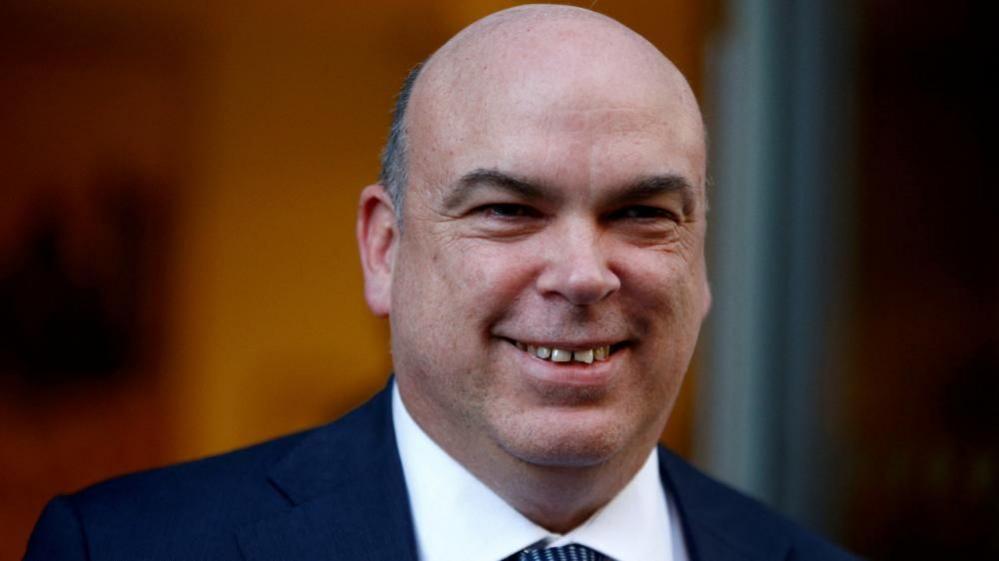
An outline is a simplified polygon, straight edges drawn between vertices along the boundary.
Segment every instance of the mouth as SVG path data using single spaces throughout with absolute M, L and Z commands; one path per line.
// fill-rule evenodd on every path
M 562 343 L 527 343 L 510 339 L 505 339 L 511 344 L 521 351 L 537 359 L 557 363 L 576 363 L 589 364 L 606 361 L 616 352 L 625 346 L 627 342 L 599 345 L 569 345 Z

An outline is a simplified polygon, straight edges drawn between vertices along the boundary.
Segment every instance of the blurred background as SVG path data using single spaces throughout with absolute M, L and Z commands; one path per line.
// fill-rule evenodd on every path
M 404 0 L 207 3 L 190 0 L 0 2 L 0 559 L 19 559 L 34 521 L 48 498 L 121 473 L 217 453 L 334 419 L 383 387 L 390 368 L 387 325 L 365 309 L 353 232 L 356 200 L 362 186 L 374 181 L 395 92 L 407 71 L 468 22 L 515 3 L 485 0 Z M 986 171 L 986 122 L 995 123 L 995 94 L 985 67 L 985 2 L 712 0 L 602 0 L 587 3 L 645 35 L 682 69 L 701 99 L 711 137 L 712 206 L 709 257 L 715 302 L 693 367 L 663 439 L 696 464 L 858 553 L 874 559 L 999 558 L 999 246 L 997 193 Z

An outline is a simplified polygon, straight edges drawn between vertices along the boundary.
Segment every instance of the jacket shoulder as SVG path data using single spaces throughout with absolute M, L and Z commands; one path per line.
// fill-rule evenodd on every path
M 660 448 L 661 467 L 664 482 L 676 500 L 681 517 L 685 522 L 688 544 L 692 541 L 695 548 L 720 547 L 735 551 L 750 559 L 764 559 L 772 552 L 786 550 L 786 560 L 849 561 L 858 559 L 815 533 L 806 529 L 758 501 L 709 476 L 665 448 Z M 699 558 L 709 558 L 702 551 Z
M 260 517 L 287 509 L 288 502 L 269 485 L 267 470 L 311 431 L 306 431 L 216 456 L 117 477 L 94 485 L 73 494 L 56 497 L 48 504 L 37 522 L 29 542 L 25 559 L 86 559 L 127 558 L 140 550 L 146 559 L 230 559 L 237 555 L 229 532 Z
M 236 539 L 237 533 L 263 521 L 286 514 L 313 489 L 323 489 L 352 480 L 348 475 L 370 470 L 378 450 L 385 450 L 392 443 L 389 393 L 384 391 L 334 423 L 216 456 L 118 477 L 87 488 L 76 493 L 55 498 L 45 508 L 31 536 L 25 560 L 42 559 L 144 559 L 152 561 L 210 560 L 217 561 L 241 559 Z
M 258 499 L 255 491 L 267 491 L 266 476 L 271 466 L 313 430 L 286 436 L 222 454 L 121 476 L 88 487 L 72 496 L 80 507 L 89 511 L 103 504 L 114 504 L 117 510 L 145 509 L 156 506 L 167 510 L 173 508 L 201 508 L 211 503 L 238 497 L 242 501 L 254 501 Z

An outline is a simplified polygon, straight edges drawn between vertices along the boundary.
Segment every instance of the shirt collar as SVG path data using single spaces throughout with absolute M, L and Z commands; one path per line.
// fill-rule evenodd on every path
M 676 524 L 675 512 L 668 508 L 664 489 L 658 473 L 658 456 L 654 448 L 639 472 L 611 501 L 580 526 L 564 535 L 555 535 L 524 517 L 445 452 L 415 423 L 402 402 L 397 385 L 393 384 L 393 421 L 411 506 L 420 559 L 426 561 L 498 561 L 531 544 L 546 542 L 552 546 L 577 543 L 593 548 L 618 561 L 646 561 L 652 559 L 675 561 L 673 556 Z

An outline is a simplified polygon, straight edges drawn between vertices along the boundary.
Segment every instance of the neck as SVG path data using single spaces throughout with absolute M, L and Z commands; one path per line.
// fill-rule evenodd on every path
M 429 436 L 450 455 L 506 502 L 531 521 L 553 533 L 564 534 L 579 526 L 610 501 L 631 481 L 645 463 L 658 435 L 653 435 L 646 445 L 634 445 L 604 460 L 583 465 L 544 465 L 523 460 L 494 445 L 474 446 L 467 442 L 451 442 L 445 434 L 434 434 L 428 431 Z
M 640 470 L 659 437 L 665 418 L 645 423 L 646 429 L 603 457 L 573 458 L 545 458 L 541 460 L 526 458 L 503 448 L 500 444 L 487 436 L 488 430 L 470 430 L 466 427 L 454 427 L 441 422 L 441 417 L 416 394 L 402 400 L 409 415 L 429 438 L 507 503 L 531 521 L 551 532 L 564 534 L 579 526 L 615 497 Z

